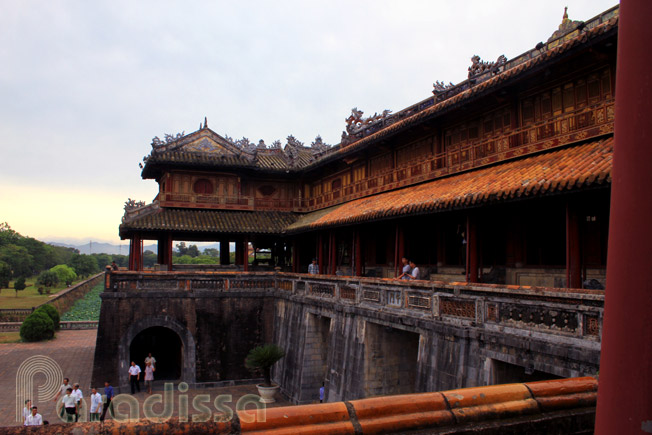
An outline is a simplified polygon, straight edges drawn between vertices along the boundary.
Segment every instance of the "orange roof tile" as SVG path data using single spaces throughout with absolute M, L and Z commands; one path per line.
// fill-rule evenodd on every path
M 286 228 L 291 232 L 330 226 L 350 224 L 388 217 L 397 217 L 411 214 L 442 211 L 456 207 L 466 207 L 485 203 L 579 189 L 586 187 L 605 184 L 611 182 L 611 174 L 613 147 L 613 136 L 601 140 L 533 156 L 433 181 L 418 185 L 355 200 L 330 209 L 307 214 Z

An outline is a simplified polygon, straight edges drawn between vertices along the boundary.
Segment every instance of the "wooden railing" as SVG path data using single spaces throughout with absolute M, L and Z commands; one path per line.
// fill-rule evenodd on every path
M 595 137 L 613 133 L 614 109 L 614 99 L 599 103 L 490 137 L 449 146 L 445 153 L 425 156 L 419 160 L 369 176 L 363 180 L 313 197 L 288 199 L 268 198 L 260 198 L 247 196 L 232 196 L 167 193 L 161 195 L 161 206 L 168 206 L 236 210 L 268 210 L 308 212 L 332 206 L 363 197 L 461 172 L 532 153 L 561 146 Z
M 264 293 L 273 292 L 279 297 L 319 301 L 334 305 L 356 307 L 362 310 L 393 312 L 404 318 L 423 319 L 442 322 L 458 326 L 480 326 L 487 329 L 505 331 L 527 330 L 585 340 L 599 343 L 601 335 L 604 299 L 604 290 L 575 290 L 482 284 L 451 283 L 368 278 L 297 274 L 278 272 L 107 272 L 105 292 L 135 293 L 152 291 L 197 293 L 205 296 L 207 292 L 223 292 L 236 294 L 243 291 Z

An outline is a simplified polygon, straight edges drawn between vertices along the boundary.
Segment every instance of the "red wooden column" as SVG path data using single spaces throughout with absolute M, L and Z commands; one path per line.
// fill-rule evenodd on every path
M 168 271 L 172 271 L 173 269 L 173 238 L 172 234 L 168 234 L 167 237 L 167 246 L 166 255 L 167 253 L 166 263 L 168 267 Z
M 320 233 L 318 237 L 318 248 L 317 246 L 318 252 L 317 251 L 318 264 L 320 273 L 326 273 L 325 264 L 324 266 L 323 259 L 323 235 Z
M 649 274 L 652 256 L 652 164 L 652 58 L 650 54 L 652 2 L 648 0 L 622 0 L 620 6 L 616 84 L 615 127 L 615 140 L 612 175 L 611 203 L 604 318 L 602 336 L 600 374 L 595 433 L 599 435 L 645 433 L 652 433 L 652 373 L 650 369 L 652 354 L 652 281 Z
M 404 239 L 404 233 L 402 228 L 397 222 L 396 227 L 395 250 L 394 256 L 395 272 L 395 277 L 399 276 L 401 272 L 401 267 L 400 260 L 405 256 Z
M 336 275 L 337 265 L 337 243 L 335 231 L 330 232 L 330 254 L 329 269 L 330 269 L 329 273 L 332 275 Z
M 354 230 L 354 262 L 355 268 L 354 270 L 355 276 L 362 276 L 362 260 L 361 237 L 361 230 Z
M 292 272 L 297 273 L 299 272 L 298 257 L 298 244 L 296 238 L 293 238 L 292 243 Z
M 235 264 L 238 265 L 243 265 L 243 255 L 242 250 L 243 252 L 242 246 L 243 248 L 242 239 L 237 238 L 235 242 Z
M 582 288 L 581 269 L 580 242 L 580 227 L 578 213 L 576 206 L 567 200 L 566 207 L 566 288 Z
M 475 218 L 470 215 L 467 215 L 466 226 L 466 237 L 467 241 L 466 246 L 466 281 L 473 283 L 478 282 L 478 251 L 477 247 L 478 245 Z
M 249 268 L 249 242 L 246 236 L 243 242 L 243 270 L 248 272 Z
M 141 237 L 138 234 L 133 236 L 130 242 L 129 266 L 129 270 L 143 270 L 143 259 L 142 252 L 143 246 Z
M 230 263 L 230 252 L 229 241 L 225 239 L 221 240 L 220 240 L 219 244 L 220 248 L 220 265 L 229 265 Z
M 135 270 L 134 261 L 134 241 L 133 236 L 130 240 L 129 250 L 128 269 L 129 270 Z

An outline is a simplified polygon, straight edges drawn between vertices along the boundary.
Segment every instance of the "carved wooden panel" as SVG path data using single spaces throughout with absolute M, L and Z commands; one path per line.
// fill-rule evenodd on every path
M 278 285 L 279 289 L 291 292 L 293 289 L 293 282 L 288 280 L 282 280 L 278 282 Z
M 247 289 L 257 289 L 274 288 L 274 280 L 230 280 L 230 288 Z
M 191 289 L 201 289 L 220 290 L 224 290 L 224 279 L 207 279 L 205 280 L 191 280 Z
M 398 291 L 388 290 L 386 293 L 387 301 L 387 305 L 392 306 L 398 307 L 402 306 L 401 293 L 402 292 Z

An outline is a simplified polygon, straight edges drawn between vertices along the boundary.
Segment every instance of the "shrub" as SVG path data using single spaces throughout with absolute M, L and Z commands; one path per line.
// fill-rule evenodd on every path
M 263 372 L 264 381 L 263 385 L 268 387 L 272 386 L 271 379 L 271 369 L 272 365 L 285 356 L 285 351 L 276 344 L 267 344 L 265 345 L 256 347 L 250 351 L 245 361 L 245 366 L 250 369 L 255 370 L 259 370 Z
M 8 288 L 10 279 L 12 274 L 11 268 L 6 262 L 2 261 L 0 261 L 0 289 L 3 288 Z
M 52 319 L 45 313 L 37 310 L 28 316 L 23 322 L 20 329 L 20 336 L 25 341 L 31 342 L 44 340 L 53 338 L 54 334 L 54 325 Z
M 54 325 L 54 330 L 59 330 L 60 326 L 60 316 L 56 308 L 48 304 L 44 304 L 37 308 L 34 312 L 42 312 L 46 314 L 52 321 Z

